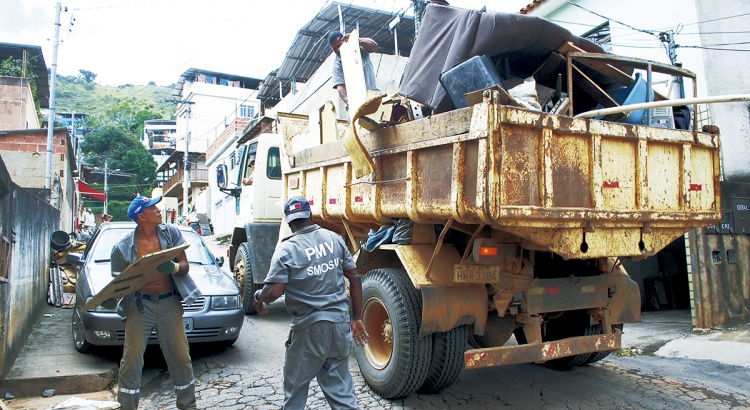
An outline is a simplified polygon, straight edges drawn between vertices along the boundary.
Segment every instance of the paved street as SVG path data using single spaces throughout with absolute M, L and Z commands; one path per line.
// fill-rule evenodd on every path
M 668 329 L 669 324 L 652 322 L 626 326 L 623 345 L 628 346 L 640 345 L 644 355 L 625 357 L 612 356 L 596 364 L 562 372 L 532 364 L 464 371 L 457 384 L 436 395 L 413 395 L 395 400 L 381 399 L 371 391 L 360 374 L 356 361 L 352 358 L 350 368 L 355 379 L 358 402 L 362 409 L 480 409 L 504 406 L 526 409 L 613 409 L 671 409 L 678 408 L 725 409 L 750 407 L 750 368 L 709 361 L 651 356 L 656 347 L 680 335 Z M 195 373 L 199 381 L 197 402 L 201 408 L 245 409 L 279 409 L 283 400 L 282 379 L 284 350 L 290 319 L 281 300 L 271 305 L 269 316 L 246 316 L 240 339 L 233 347 L 219 350 L 194 347 L 192 351 Z M 157 348 L 149 353 L 142 404 L 149 409 L 174 409 L 174 397 L 166 368 Z M 329 408 L 317 384 L 312 381 L 307 408 Z M 225 255 L 225 247 L 212 241 L 207 241 L 217 255 Z M 668 314 L 662 318 L 668 322 L 682 320 Z M 659 341 L 659 334 L 667 338 Z
M 412 395 L 398 400 L 385 400 L 372 393 L 360 375 L 355 360 L 350 366 L 355 378 L 359 406 L 364 409 L 478 409 L 505 406 L 528 409 L 560 409 L 569 408 L 592 409 L 608 408 L 627 409 L 664 409 L 685 408 L 714 409 L 747 408 L 750 404 L 750 369 L 706 361 L 648 356 L 626 357 L 611 357 L 599 363 L 565 372 L 556 371 L 535 365 L 520 365 L 462 372 L 459 383 L 437 395 Z M 199 380 L 198 403 L 201 408 L 244 409 L 274 409 L 280 407 L 283 395 L 282 388 L 283 344 L 288 332 L 289 317 L 281 303 L 275 302 L 268 317 L 248 316 L 239 341 L 234 347 L 222 350 L 193 348 L 193 356 L 196 376 Z M 149 380 L 144 387 L 144 409 L 174 408 L 174 398 L 166 370 L 158 351 L 150 353 L 146 374 Z M 328 408 L 320 390 L 313 381 L 307 408 Z

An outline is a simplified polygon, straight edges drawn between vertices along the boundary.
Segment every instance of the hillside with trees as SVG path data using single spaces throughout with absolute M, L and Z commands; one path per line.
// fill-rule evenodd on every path
M 161 87 L 153 84 L 141 85 L 104 86 L 96 83 L 96 73 L 81 69 L 78 76 L 59 76 L 57 80 L 56 111 L 81 113 L 86 115 L 84 124 L 78 124 L 89 130 L 86 134 L 82 146 L 82 162 L 91 168 L 98 169 L 97 173 L 102 175 L 106 158 L 108 174 L 116 170 L 115 176 L 110 177 L 108 211 L 117 220 L 126 220 L 127 205 L 136 194 L 150 195 L 153 181 L 156 177 L 156 162 L 141 142 L 144 121 L 152 119 L 172 119 L 174 115 L 175 105 L 164 100 L 171 98 L 172 87 Z M 93 187 L 104 191 L 103 178 L 96 178 L 87 182 Z M 102 211 L 103 206 L 102 202 L 92 202 L 85 207 L 91 207 L 96 214 Z M 131 175 L 128 181 L 123 181 L 123 174 Z

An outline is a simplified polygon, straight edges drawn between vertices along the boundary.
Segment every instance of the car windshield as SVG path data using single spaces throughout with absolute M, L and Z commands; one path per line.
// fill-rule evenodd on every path
M 109 262 L 111 257 L 111 252 L 115 244 L 124 238 L 128 233 L 132 232 L 132 228 L 120 228 L 116 229 L 110 229 L 100 232 L 95 239 L 90 259 L 95 263 Z M 187 258 L 190 263 L 205 264 L 214 264 L 210 254 L 201 237 L 195 231 L 180 231 L 186 241 L 190 245 L 186 250 Z

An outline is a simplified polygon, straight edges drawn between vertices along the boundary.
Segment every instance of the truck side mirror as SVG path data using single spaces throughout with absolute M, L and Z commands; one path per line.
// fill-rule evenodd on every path
M 227 187 L 227 166 L 224 164 L 219 164 L 216 169 L 216 177 L 219 188 L 224 189 Z

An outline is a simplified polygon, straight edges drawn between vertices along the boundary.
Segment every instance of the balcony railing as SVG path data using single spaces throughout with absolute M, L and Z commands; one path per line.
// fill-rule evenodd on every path
M 191 185 L 195 184 L 200 185 L 208 185 L 208 169 L 191 169 L 189 172 L 189 178 Z M 176 185 L 181 184 L 184 180 L 184 174 L 185 170 L 181 168 L 177 173 L 164 183 L 163 188 L 163 193 L 168 196 L 172 195 L 167 195 Z

